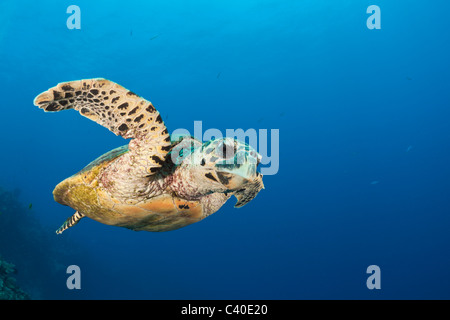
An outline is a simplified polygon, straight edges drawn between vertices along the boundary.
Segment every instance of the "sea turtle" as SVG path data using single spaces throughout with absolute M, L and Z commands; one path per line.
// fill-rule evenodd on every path
M 85 216 L 105 224 L 123 227 L 138 231 L 165 231 L 174 230 L 199 221 L 219 210 L 226 201 L 233 195 L 238 199 L 235 207 L 241 207 L 253 199 L 263 187 L 262 176 L 256 169 L 262 157 L 250 146 L 240 141 L 227 137 L 202 143 L 190 136 L 171 138 L 158 112 L 151 103 L 112 81 L 99 78 L 61 83 L 35 97 L 34 104 L 48 112 L 75 109 L 85 116 L 126 139 L 131 138 L 129 144 L 110 151 L 95 160 L 78 173 L 59 183 L 53 191 L 54 198 L 58 203 L 69 206 L 76 210 L 75 214 L 67 219 L 56 232 L 60 233 L 74 225 Z

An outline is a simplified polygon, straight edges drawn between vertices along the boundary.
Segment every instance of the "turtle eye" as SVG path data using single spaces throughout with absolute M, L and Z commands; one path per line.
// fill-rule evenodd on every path
M 228 159 L 234 157 L 235 153 L 235 146 L 230 144 L 230 143 L 225 142 L 221 142 L 217 147 L 216 150 L 216 155 L 224 159 Z

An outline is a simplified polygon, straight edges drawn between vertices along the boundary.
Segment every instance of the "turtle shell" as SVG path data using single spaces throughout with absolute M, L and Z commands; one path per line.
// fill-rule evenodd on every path
M 168 192 L 150 199 L 139 202 L 131 200 L 124 203 L 110 196 L 108 192 L 99 185 L 97 178 L 105 168 L 114 160 L 128 151 L 128 145 L 110 151 L 92 162 L 78 173 L 66 179 L 57 185 L 53 191 L 54 199 L 59 203 L 73 208 L 88 217 L 104 224 L 123 227 L 138 231 L 144 230 L 153 232 L 174 230 L 202 220 L 203 216 L 203 207 L 199 201 L 190 201 L 179 198 Z

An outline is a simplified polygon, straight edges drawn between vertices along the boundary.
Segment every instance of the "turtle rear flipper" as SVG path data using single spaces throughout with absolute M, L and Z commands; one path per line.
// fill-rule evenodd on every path
M 130 158 L 135 162 L 138 169 L 134 172 L 142 177 L 146 177 L 155 173 L 163 164 L 167 153 L 170 149 L 171 144 L 169 134 L 163 122 L 159 113 L 150 102 L 119 85 L 109 80 L 98 78 L 99 79 L 80 80 L 61 83 L 37 96 L 34 101 L 35 105 L 48 112 L 53 112 L 75 108 L 82 115 L 94 121 L 107 128 L 114 133 L 127 139 L 134 138 L 129 144 Z
M 76 211 L 76 213 L 67 219 L 60 228 L 59 227 L 56 231 L 57 234 L 61 234 L 62 232 L 75 225 L 84 217 L 85 217 L 85 215 Z

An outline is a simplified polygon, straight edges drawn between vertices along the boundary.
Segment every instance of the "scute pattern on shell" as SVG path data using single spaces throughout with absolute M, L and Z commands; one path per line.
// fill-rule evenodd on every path
M 174 230 L 201 220 L 209 214 L 210 206 L 210 201 L 206 200 L 192 201 L 186 200 L 160 189 L 159 195 L 139 201 L 120 201 L 114 197 L 98 183 L 99 176 L 119 157 L 125 155 L 128 149 L 124 146 L 115 149 L 96 159 L 78 173 L 66 179 L 57 185 L 53 193 L 56 201 L 62 204 L 77 208 L 86 216 L 103 224 L 118 226 L 138 231 L 143 230 L 156 232 Z M 63 228 L 59 231 L 67 230 Z

